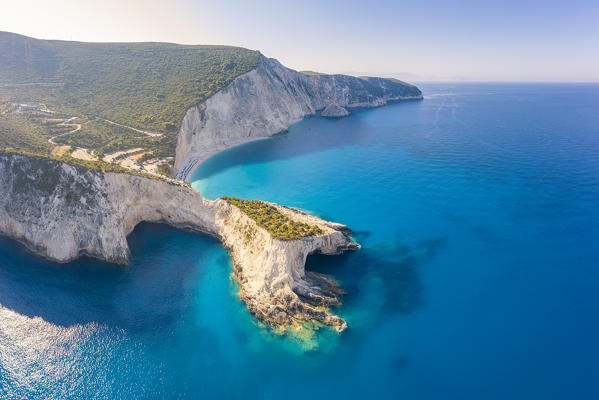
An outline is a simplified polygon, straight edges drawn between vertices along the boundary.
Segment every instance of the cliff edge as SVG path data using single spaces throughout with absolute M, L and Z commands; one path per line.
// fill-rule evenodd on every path
M 193 169 L 202 161 L 219 151 L 250 141 L 271 136 L 286 130 L 291 125 L 299 121 L 304 117 L 331 105 L 345 108 L 360 107 L 377 107 L 392 101 L 422 98 L 422 93 L 417 87 L 394 79 L 363 77 L 359 78 L 345 75 L 306 74 L 285 67 L 276 60 L 267 58 L 261 55 L 255 69 L 237 77 L 225 88 L 203 102 L 189 109 L 185 115 L 177 139 L 175 175 L 178 179 L 186 180 Z
M 290 208 L 272 205 L 289 220 L 318 227 L 317 234 L 285 241 L 275 237 L 239 208 L 222 199 L 211 201 L 205 199 L 193 189 L 168 182 L 124 173 L 105 173 L 45 158 L 15 154 L 0 154 L 0 234 L 16 239 L 34 252 L 56 262 L 68 262 L 82 255 L 94 257 L 114 263 L 128 264 L 130 254 L 126 236 L 142 221 L 165 223 L 176 227 L 208 234 L 220 239 L 230 252 L 234 263 L 234 275 L 239 282 L 241 299 L 258 319 L 275 329 L 284 331 L 292 327 L 299 329 L 305 324 L 320 324 L 332 326 L 341 332 L 346 326 L 345 321 L 329 312 L 329 307 L 339 305 L 342 292 L 331 278 L 305 271 L 306 256 L 313 253 L 336 254 L 359 247 L 351 242 L 347 227 L 319 219 Z

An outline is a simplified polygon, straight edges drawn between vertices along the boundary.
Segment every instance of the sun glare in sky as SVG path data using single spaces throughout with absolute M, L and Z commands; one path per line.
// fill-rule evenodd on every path
M 49 1 L 34 0 L 25 2 L 5 2 L 0 13 L 0 29 L 38 38 L 89 41 L 164 41 L 191 44 L 225 44 L 257 49 L 295 69 L 328 72 L 386 74 L 411 80 L 584 81 L 599 81 L 599 4 L 595 1 L 445 1 L 304 1 L 300 2 L 258 0 L 254 1 L 130 0 L 109 0 L 99 1 L 75 0 Z

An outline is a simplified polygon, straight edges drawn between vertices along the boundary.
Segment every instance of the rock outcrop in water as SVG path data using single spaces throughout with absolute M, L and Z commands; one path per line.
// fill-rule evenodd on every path
M 375 107 L 383 105 L 390 101 L 422 98 L 422 94 L 417 87 L 394 79 L 372 78 L 359 78 L 342 75 L 306 74 L 292 70 L 281 65 L 278 61 L 261 56 L 255 69 L 234 79 L 231 84 L 202 103 L 188 110 L 184 118 L 178 137 L 175 168 L 178 179 L 185 179 L 197 164 L 217 152 L 249 141 L 267 137 L 286 130 L 289 126 L 307 116 L 330 105 L 336 105 L 340 107 Z
M 328 117 L 342 117 L 350 115 L 350 112 L 344 108 L 338 105 L 334 104 L 335 105 L 329 105 L 321 112 L 321 116 Z
M 240 297 L 256 317 L 274 328 L 300 327 L 305 323 L 322 323 L 343 331 L 346 322 L 328 312 L 328 307 L 340 304 L 339 296 L 342 292 L 329 277 L 304 271 L 306 257 L 313 253 L 334 254 L 359 247 L 350 241 L 347 227 L 319 219 L 287 207 L 275 206 L 291 219 L 320 227 L 325 234 L 286 241 L 276 239 L 239 209 L 223 200 L 208 201 L 192 189 L 159 180 L 121 173 L 104 173 L 48 159 L 14 154 L 0 154 L 0 233 L 17 240 L 36 253 L 57 262 L 68 262 L 82 255 L 86 255 L 121 264 L 127 264 L 130 255 L 126 237 L 141 221 L 165 223 L 176 227 L 205 233 L 219 238 L 231 253 L 234 263 L 234 273 L 240 285 Z

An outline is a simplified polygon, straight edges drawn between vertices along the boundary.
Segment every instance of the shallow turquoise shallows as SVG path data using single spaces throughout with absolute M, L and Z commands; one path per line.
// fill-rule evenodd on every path
M 299 341 L 273 336 L 258 325 L 237 297 L 228 254 L 215 239 L 144 223 L 131 236 L 132 266 L 128 269 L 86 259 L 67 265 L 55 265 L 31 255 L 8 239 L 0 239 L 0 398 L 197 398 L 338 399 L 351 398 L 416 399 L 599 399 L 599 104 L 599 85 L 515 84 L 422 84 L 425 99 L 356 112 L 346 119 L 307 118 L 280 136 L 231 149 L 210 159 L 195 172 L 192 185 L 210 199 L 223 195 L 266 200 L 301 208 L 320 216 L 349 225 L 364 249 L 341 257 L 310 256 L 307 268 L 333 275 L 348 293 L 337 312 L 347 320 L 350 328 L 341 335 L 323 329 L 312 339 Z

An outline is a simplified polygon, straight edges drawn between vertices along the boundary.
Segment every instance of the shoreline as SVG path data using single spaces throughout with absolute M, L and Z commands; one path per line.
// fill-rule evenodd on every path
M 192 166 L 188 167 L 188 169 L 180 179 L 190 184 L 193 183 L 187 179 L 192 176 L 198 167 L 209 159 L 216 155 L 225 151 L 248 143 L 257 141 L 262 140 L 269 139 L 279 134 L 286 132 L 286 130 L 277 133 L 271 136 L 245 138 L 225 147 L 203 153 L 200 157 L 197 158 Z
M 191 184 L 192 182 L 188 179 L 192 176 L 199 166 L 214 156 L 225 151 L 242 145 L 260 140 L 269 139 L 288 132 L 291 127 L 304 120 L 307 118 L 317 117 L 321 117 L 320 114 L 323 109 L 319 109 L 313 114 L 306 115 L 297 121 L 288 126 L 286 129 L 275 133 L 269 136 L 255 137 L 248 137 L 233 141 L 220 148 L 203 153 L 198 157 L 193 165 L 188 168 L 179 179 L 180 179 Z M 350 107 L 346 107 L 346 109 L 351 110 L 351 114 L 340 118 L 351 117 L 356 112 L 380 108 L 388 105 L 399 104 L 405 101 L 413 101 L 424 100 L 424 95 L 419 96 L 407 97 L 399 99 L 390 99 L 383 105 L 372 107 L 362 106 Z

